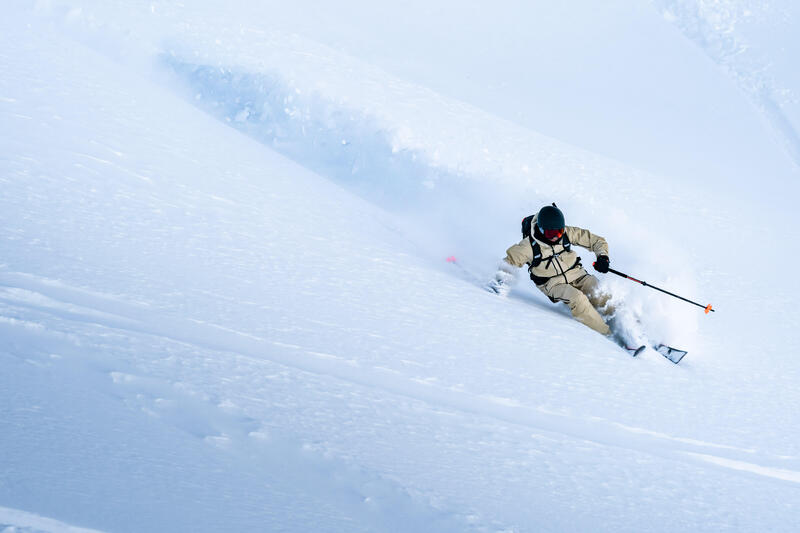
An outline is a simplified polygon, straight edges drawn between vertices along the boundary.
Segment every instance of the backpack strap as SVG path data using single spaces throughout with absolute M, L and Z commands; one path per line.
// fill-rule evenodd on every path
M 571 243 L 568 238 L 565 232 L 561 240 L 562 246 L 564 247 L 564 251 L 568 252 L 571 251 Z
M 532 261 L 528 263 L 530 268 L 538 267 L 542 261 L 542 255 L 541 248 L 538 242 L 534 241 L 532 237 L 529 236 L 529 240 L 531 243 L 533 251 L 533 257 Z
M 530 268 L 538 266 L 542 260 L 541 246 L 533 239 L 533 231 L 532 222 L 535 215 L 531 215 L 522 219 L 521 228 L 523 238 L 528 238 L 533 250 L 533 260 L 528 263 Z

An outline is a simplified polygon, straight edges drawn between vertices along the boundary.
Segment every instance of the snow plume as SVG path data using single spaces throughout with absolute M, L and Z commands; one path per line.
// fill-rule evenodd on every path
M 296 87 L 273 72 L 253 72 L 241 69 L 183 62 L 174 56 L 163 56 L 164 63 L 191 88 L 195 104 L 272 148 L 311 169 L 333 178 L 376 203 L 388 208 L 397 208 L 421 202 L 426 192 L 449 180 L 457 180 L 447 170 L 437 168 L 421 160 L 421 153 L 396 147 L 390 134 L 368 114 L 356 108 L 333 105 L 317 93 Z
M 392 106 L 401 106 L 414 88 L 403 87 L 401 93 L 384 95 L 393 105 L 358 107 L 330 96 L 330 84 L 320 90 L 285 78 L 279 70 L 193 62 L 183 59 L 191 54 L 163 54 L 160 61 L 174 75 L 188 98 L 214 116 L 316 172 L 326 176 L 385 209 L 399 213 L 398 224 L 420 253 L 435 261 L 453 253 L 473 281 L 489 279 L 505 248 L 519 239 L 519 219 L 556 199 L 569 215 L 569 224 L 587 227 L 605 236 L 609 226 L 622 228 L 613 240 L 620 264 L 656 275 L 667 270 L 685 282 L 694 278 L 679 250 L 653 234 L 659 223 L 650 215 L 633 224 L 636 214 L 633 208 L 604 213 L 607 191 L 594 189 L 591 197 L 583 197 L 590 180 L 605 172 L 619 175 L 615 194 L 629 198 L 631 205 L 648 193 L 656 197 L 660 194 L 653 186 L 637 191 L 631 173 L 608 161 L 586 163 L 565 157 L 569 150 L 531 132 L 517 132 L 520 137 L 509 140 L 495 139 L 495 144 L 508 143 L 506 152 L 496 154 L 493 144 L 478 152 L 464 149 L 482 138 L 477 132 L 439 151 L 442 138 L 431 133 L 452 130 L 480 111 L 463 106 L 460 117 L 441 110 L 426 117 L 409 113 L 400 122 L 392 113 Z M 641 335 L 672 339 L 690 347 L 697 318 L 691 313 L 679 312 L 663 302 L 664 296 L 631 285 L 629 281 L 610 280 L 606 283 L 618 298 L 619 309 L 624 297 L 631 318 L 624 328 Z M 534 172 L 523 163 L 531 151 L 550 152 L 551 161 L 541 162 Z M 595 257 L 585 251 L 585 264 L 590 265 Z M 492 124 L 486 117 L 474 118 L 475 123 Z M 399 83 L 386 85 L 398 91 Z M 664 260 L 664 249 L 673 261 Z M 429 98 L 436 102 L 439 97 L 430 93 Z M 430 144 L 419 140 L 431 136 Z M 601 159 L 587 154 L 586 159 Z M 594 208 L 604 215 L 595 216 Z M 555 180 L 549 176 L 564 174 Z
M 767 19 L 766 15 L 776 10 L 771 4 L 762 0 L 654 0 L 654 5 L 660 10 L 665 19 L 677 26 L 684 35 L 699 47 L 746 93 L 768 123 L 794 164 L 800 168 L 800 136 L 795 125 L 785 111 L 784 106 L 793 102 L 795 95 L 774 78 L 770 60 L 745 38 L 741 26 L 756 19 Z M 789 15 L 783 14 L 783 20 L 787 19 Z
M 652 231 L 652 227 L 657 225 L 657 217 L 665 218 L 679 233 L 683 233 L 678 220 L 684 217 L 682 213 L 656 213 L 637 222 L 620 210 L 610 213 L 608 223 L 611 228 L 624 228 L 606 235 L 611 249 L 612 267 L 637 279 L 670 291 L 690 297 L 698 292 L 695 273 L 679 244 L 660 238 Z M 612 296 L 612 304 L 617 310 L 615 321 L 619 332 L 625 332 L 624 339 L 632 345 L 642 344 L 644 338 L 649 338 L 657 342 L 667 339 L 679 346 L 694 347 L 697 337 L 700 313 L 688 308 L 688 304 L 652 289 L 623 278 L 609 274 L 601 277 L 601 284 Z
M 257 72 L 235 67 L 223 67 L 183 62 L 175 56 L 163 55 L 163 62 L 179 79 L 195 105 L 280 153 L 396 215 L 394 224 L 386 230 L 396 233 L 400 230 L 411 239 L 421 254 L 441 258 L 456 251 L 463 261 L 482 247 L 475 242 L 487 242 L 491 228 L 483 228 L 484 219 L 464 216 L 476 205 L 483 204 L 485 212 L 499 220 L 504 202 L 486 202 L 492 196 L 490 187 L 455 170 L 437 164 L 424 151 L 406 146 L 404 142 L 411 135 L 402 127 L 393 129 L 368 111 L 329 99 L 318 92 L 298 87 L 275 72 Z

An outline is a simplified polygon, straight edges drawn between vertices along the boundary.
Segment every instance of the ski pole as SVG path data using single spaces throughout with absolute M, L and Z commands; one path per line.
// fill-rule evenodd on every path
M 642 285 L 648 287 L 652 288 L 664 293 L 682 300 L 702 308 L 704 309 L 706 314 L 716 311 L 713 309 L 711 303 L 704 307 L 703 305 L 683 297 L 675 294 L 632 277 L 628 275 L 613 269 L 609 268 L 608 271 L 622 277 L 629 279 Z

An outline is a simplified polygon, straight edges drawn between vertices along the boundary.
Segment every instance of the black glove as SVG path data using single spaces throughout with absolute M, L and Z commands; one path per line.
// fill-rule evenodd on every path
M 596 271 L 603 273 L 608 273 L 610 265 L 610 258 L 606 255 L 600 255 L 594 263 L 593 265 Z

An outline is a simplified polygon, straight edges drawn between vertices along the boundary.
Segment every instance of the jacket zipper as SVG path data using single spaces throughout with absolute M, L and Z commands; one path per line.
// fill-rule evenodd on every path
M 565 270 L 564 271 L 562 264 L 561 266 L 560 260 L 558 256 L 555 252 L 554 246 L 552 245 L 551 244 L 551 249 L 553 253 L 552 257 L 555 261 L 555 263 L 557 267 L 557 269 L 561 271 L 561 275 L 565 278 L 565 283 L 568 283 L 568 281 Z

